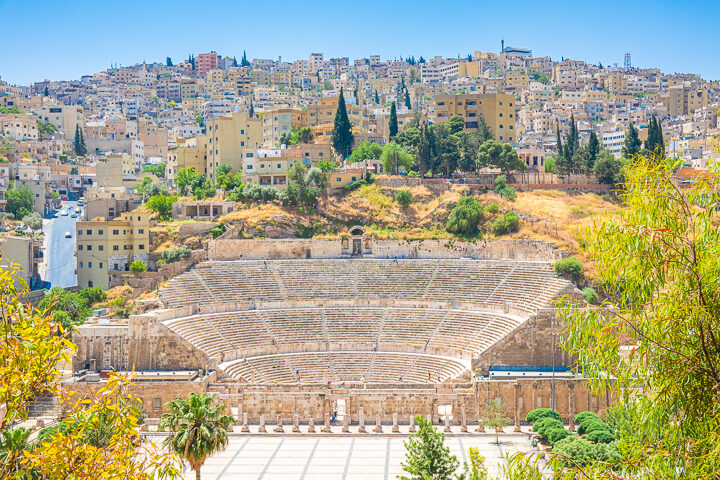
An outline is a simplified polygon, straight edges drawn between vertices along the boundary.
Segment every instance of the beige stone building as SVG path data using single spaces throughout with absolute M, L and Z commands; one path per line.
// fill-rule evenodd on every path
M 18 274 L 15 281 L 16 288 L 21 289 L 29 288 L 34 289 L 42 287 L 38 268 L 43 259 L 42 242 L 41 236 L 22 236 L 8 235 L 0 244 L 0 267 L 7 269 L 12 266 L 18 269 Z
M 261 118 L 251 118 L 246 112 L 236 112 L 229 115 L 219 117 L 208 120 L 207 125 L 207 175 L 214 182 L 215 168 L 222 164 L 229 164 L 233 171 L 238 171 L 242 168 L 243 158 L 242 153 L 244 149 L 260 147 L 263 141 L 262 122 Z
M 504 142 L 516 142 L 515 119 L 515 97 L 511 95 L 491 93 L 493 94 L 472 94 L 450 95 L 446 94 L 435 96 L 435 123 L 445 123 L 455 115 L 461 115 L 465 120 L 465 130 L 471 132 L 478 132 L 478 120 L 481 116 L 493 132 L 495 139 Z
M 174 186 L 176 182 L 177 174 L 182 168 L 194 168 L 196 172 L 203 174 L 207 174 L 207 154 L 208 137 L 204 135 L 200 135 L 176 146 L 178 147 L 169 151 L 166 164 L 165 175 L 167 181 L 170 186 Z
M 148 255 L 150 248 L 150 230 L 151 224 L 148 214 L 136 212 L 128 212 L 113 220 L 107 220 L 101 217 L 86 221 L 80 221 L 76 222 L 77 266 L 78 288 L 93 287 L 101 287 L 106 290 L 109 286 L 109 275 L 111 271 L 125 271 L 129 270 L 131 263 L 138 260 L 147 263 Z

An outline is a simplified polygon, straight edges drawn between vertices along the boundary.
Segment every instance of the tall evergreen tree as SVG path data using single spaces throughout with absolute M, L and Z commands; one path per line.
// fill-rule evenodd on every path
M 250 66 L 250 62 L 247 59 L 245 49 L 243 52 L 243 56 L 241 60 L 241 66 L 244 67 Z
M 76 125 L 76 130 L 75 130 L 73 146 L 74 146 L 74 151 L 77 157 L 82 155 L 81 151 L 80 132 L 79 125 Z
M 45 97 L 49 96 L 49 91 L 47 85 L 44 89 L 44 93 L 43 94 Z
M 171 67 L 173 66 L 173 61 L 172 63 L 171 57 L 166 57 L 166 66 Z
M 412 110 L 412 107 L 410 99 L 409 92 L 406 87 L 405 94 L 405 105 L 408 110 Z
M 594 165 L 601 147 L 600 148 L 600 143 L 598 138 L 594 131 L 591 131 L 589 140 L 588 145 L 588 149 L 589 157 L 591 161 L 592 165 Z
M 87 154 L 87 150 L 84 138 L 84 134 L 82 129 L 79 130 L 80 137 L 80 141 L 81 149 L 80 147 L 81 155 L 85 155 Z
M 398 124 L 397 117 L 396 106 L 395 102 L 392 102 L 390 111 L 389 124 L 389 137 L 391 140 L 397 135 L 398 131 Z
M 379 96 L 377 90 L 375 90 L 375 97 L 374 99 L 376 104 L 379 104 L 380 102 Z
M 236 58 L 234 55 L 233 60 L 233 67 L 238 67 L 238 63 Z
M 252 97 L 250 101 L 249 111 L 249 115 L 250 117 L 254 117 L 254 105 L 252 99 Z
M 556 136 L 557 154 L 557 158 L 558 158 L 564 155 L 564 149 L 562 144 L 561 133 L 560 135 L 559 123 L 556 127 Z
M 565 156 L 571 159 L 579 149 L 579 134 L 577 129 L 577 125 L 574 118 L 574 114 L 571 114 L 570 125 L 569 130 L 566 136 L 566 143 L 564 149 Z
M 353 135 L 352 134 L 352 128 L 347 113 L 344 97 L 343 88 L 341 87 L 337 108 L 334 120 L 334 126 L 331 139 L 332 145 L 336 152 L 343 156 L 344 158 L 350 155 L 352 148 Z
M 636 129 L 631 121 L 626 131 L 624 143 L 622 150 L 622 154 L 624 158 L 629 158 L 639 153 L 641 149 L 641 142 L 639 138 L 637 129 Z
M 646 151 L 659 154 L 660 156 L 664 156 L 664 141 L 662 133 L 662 128 L 655 115 L 652 115 L 648 125 L 648 136 L 644 146 Z

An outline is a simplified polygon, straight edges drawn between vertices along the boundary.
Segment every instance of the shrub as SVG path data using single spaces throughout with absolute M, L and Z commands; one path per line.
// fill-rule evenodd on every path
M 546 439 L 551 445 L 555 445 L 559 441 L 564 439 L 572 434 L 571 432 L 563 428 L 549 428 L 545 430 L 545 434 L 543 435 Z
M 217 238 L 227 231 L 227 226 L 223 221 L 216 226 L 211 229 L 210 232 L 213 238 Z
M 100 287 L 88 287 L 80 290 L 79 294 L 82 298 L 86 300 L 87 304 L 90 305 L 104 301 L 107 299 L 107 293 Z
M 598 295 L 595 290 L 591 287 L 586 287 L 582 289 L 583 300 L 589 304 L 597 304 L 598 302 Z
M 344 187 L 343 186 L 344 190 L 350 191 L 355 190 L 361 187 L 362 186 L 369 184 L 368 183 L 365 179 L 361 179 L 353 182 L 349 184 Z
M 553 265 L 554 270 L 556 274 L 561 275 L 565 275 L 570 276 L 574 278 L 581 278 L 583 275 L 583 269 L 582 265 L 578 259 L 573 256 L 556 261 Z
M 575 423 L 579 424 L 584 422 L 591 418 L 594 419 L 600 420 L 599 416 L 593 412 L 589 411 L 585 411 L 578 413 L 574 419 Z
M 403 207 L 407 207 L 411 203 L 413 202 L 413 197 L 412 193 L 408 190 L 399 190 L 395 195 L 395 201 Z
M 549 417 L 562 421 L 560 414 L 556 411 L 548 408 L 539 408 L 531 411 L 527 414 L 526 419 L 526 423 L 532 424 L 542 418 Z
M 145 272 L 147 268 L 146 265 L 143 261 L 137 260 L 131 263 L 130 267 L 130 271 L 134 273 L 138 273 Z
M 610 463 L 616 463 L 622 460 L 622 457 L 618 451 L 616 442 L 606 444 L 602 443 L 594 444 L 584 439 L 574 436 L 569 436 L 564 439 L 558 441 L 553 448 L 553 453 L 559 454 L 560 460 L 564 467 L 575 466 L 583 467 L 594 461 L 600 461 Z M 567 459 L 561 458 L 566 456 Z
M 519 216 L 513 212 L 508 212 L 503 215 L 495 219 L 492 225 L 492 232 L 496 235 L 500 235 L 512 233 L 518 231 L 519 227 Z
M 185 248 L 173 248 L 162 251 L 162 259 L 166 263 L 170 263 L 180 259 L 188 257 L 192 253 L 191 249 Z
M 492 214 L 497 214 L 499 211 L 499 206 L 498 204 L 493 202 L 488 205 L 487 204 L 486 211 Z
M 608 430 L 596 430 L 589 433 L 586 438 L 590 441 L 594 443 L 609 443 L 617 439 L 614 434 Z
M 446 228 L 448 232 L 458 235 L 469 237 L 474 236 L 478 234 L 478 223 L 482 216 L 483 212 L 483 207 L 481 203 L 476 200 L 471 196 L 464 196 L 458 202 L 451 212 L 447 222 Z
M 546 436 L 546 432 L 554 428 L 564 428 L 563 422 L 552 417 L 546 417 L 539 420 L 535 423 L 532 430 L 537 432 L 544 437 Z
M 609 426 L 599 419 L 588 418 L 588 419 L 581 423 L 580 424 L 577 431 L 579 435 L 588 434 L 591 432 L 596 431 L 602 430 L 606 431 L 610 431 Z

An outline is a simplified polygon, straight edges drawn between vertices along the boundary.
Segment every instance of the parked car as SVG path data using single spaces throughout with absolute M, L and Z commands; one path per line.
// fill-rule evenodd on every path
M 65 238 L 72 238 L 72 236 L 71 232 L 67 231 L 69 232 L 65 232 Z

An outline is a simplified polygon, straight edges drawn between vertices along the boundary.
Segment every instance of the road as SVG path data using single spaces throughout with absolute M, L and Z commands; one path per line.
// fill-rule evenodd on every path
M 44 257 L 45 261 L 41 275 L 42 279 L 50 282 L 52 286 L 69 287 L 77 284 L 75 251 L 76 247 L 75 230 L 75 224 L 80 217 L 72 219 L 71 215 L 77 206 L 77 202 L 71 201 L 63 201 L 63 210 L 69 210 L 70 215 L 60 216 L 58 211 L 58 218 L 43 219 L 43 231 L 45 235 L 44 248 Z M 65 238 L 65 232 L 71 232 L 73 238 Z

